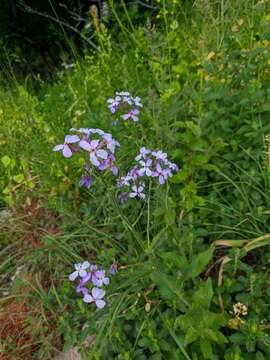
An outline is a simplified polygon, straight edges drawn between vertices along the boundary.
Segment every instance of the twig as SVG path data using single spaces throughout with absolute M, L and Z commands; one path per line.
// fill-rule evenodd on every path
M 25 4 L 22 4 L 22 5 L 25 9 L 27 11 L 30 13 L 38 15 L 53 21 L 71 30 L 77 34 L 91 46 L 95 49 L 98 50 L 98 47 L 88 38 L 78 30 L 78 29 L 71 25 L 59 19 L 57 19 L 54 17 L 46 13 L 43 13 L 37 10 L 36 10 Z

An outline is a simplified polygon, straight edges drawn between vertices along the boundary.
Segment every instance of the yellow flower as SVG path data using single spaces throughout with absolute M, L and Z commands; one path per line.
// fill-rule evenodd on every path
M 231 319 L 228 321 L 228 326 L 230 329 L 237 330 L 244 324 L 244 321 L 238 317 Z

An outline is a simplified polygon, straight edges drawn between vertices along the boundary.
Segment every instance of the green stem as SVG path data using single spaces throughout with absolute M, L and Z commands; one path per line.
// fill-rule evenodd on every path
M 150 179 L 149 186 L 148 196 L 147 203 L 147 240 L 148 250 L 150 247 L 150 204 L 151 192 L 152 182 Z

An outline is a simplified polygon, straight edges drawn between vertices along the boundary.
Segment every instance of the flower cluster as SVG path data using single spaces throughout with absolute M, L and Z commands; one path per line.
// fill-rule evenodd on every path
M 233 305 L 234 316 L 235 315 L 236 317 L 243 316 L 241 315 L 245 316 L 249 313 L 248 312 L 247 306 L 239 302 Z
M 241 316 L 245 316 L 248 314 L 248 310 L 247 306 L 239 302 L 233 305 L 233 313 L 234 317 L 228 320 L 228 327 L 235 330 L 238 330 L 245 322 L 241 317 Z
M 141 101 L 141 97 L 134 97 L 128 92 L 116 92 L 115 94 L 115 98 L 110 98 L 106 101 L 109 103 L 108 108 L 112 114 L 116 114 L 118 112 L 120 113 L 120 117 L 124 120 L 132 119 L 135 123 L 139 121 L 139 115 L 140 111 L 139 108 L 142 107 Z
M 107 133 L 100 129 L 86 128 L 75 129 L 73 128 L 69 130 L 78 134 L 76 135 L 66 135 L 63 144 L 57 145 L 53 148 L 53 151 L 62 151 L 64 157 L 69 158 L 75 153 L 83 150 L 87 156 L 84 166 L 84 174 L 81 178 L 80 182 L 80 186 L 85 186 L 89 189 L 92 183 L 92 168 L 94 167 L 101 171 L 108 169 L 110 169 L 114 175 L 118 175 L 118 169 L 115 164 L 115 149 L 121 145 L 113 138 L 111 134 Z
M 74 264 L 75 271 L 69 275 L 69 280 L 72 281 L 76 280 L 78 277 L 79 282 L 76 288 L 76 293 L 82 293 L 83 297 L 83 301 L 87 303 L 94 303 L 99 308 L 103 308 L 106 304 L 104 298 L 105 294 L 105 290 L 103 289 L 103 285 L 108 286 L 110 281 L 106 274 L 105 270 L 99 268 L 95 265 L 91 265 L 87 260 L 82 263 Z M 116 269 L 114 263 L 110 268 L 110 274 L 114 276 Z
M 126 176 L 120 177 L 118 180 L 118 188 L 128 187 L 130 192 L 122 192 L 120 195 L 120 201 L 122 202 L 127 199 L 127 197 L 135 198 L 136 197 L 143 199 L 146 197 L 144 192 L 145 186 L 145 182 L 142 180 L 146 177 L 157 178 L 160 185 L 165 184 L 166 180 L 174 174 L 172 173 L 178 171 L 178 166 L 168 160 L 167 153 L 160 150 L 156 151 L 152 151 L 142 146 L 139 153 L 135 158 L 137 164 L 128 172 Z

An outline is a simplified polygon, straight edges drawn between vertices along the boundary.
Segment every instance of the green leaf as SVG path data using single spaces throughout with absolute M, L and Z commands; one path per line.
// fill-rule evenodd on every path
M 191 263 L 188 269 L 188 271 L 185 275 L 187 279 L 192 278 L 192 279 L 196 277 L 204 271 L 207 265 L 211 259 L 213 255 L 213 250 L 211 247 L 203 252 L 197 255 L 193 261 Z
M 11 190 L 8 186 L 4 188 L 2 192 L 3 194 L 8 195 L 11 191 Z
M 199 154 L 197 155 L 192 157 L 191 162 L 190 160 L 190 165 L 195 166 L 200 166 L 208 163 L 209 159 L 209 157 L 207 155 L 203 154 Z
M 5 157 L 4 155 L 1 159 L 1 163 L 2 162 L 5 168 L 6 168 L 10 165 L 11 161 L 10 157 L 9 157 L 5 155 Z
M 198 332 L 193 328 L 195 327 L 190 327 L 187 332 L 185 338 L 184 342 L 185 346 L 195 341 L 196 341 L 199 336 Z
M 212 359 L 213 357 L 212 346 L 210 342 L 206 339 L 201 337 L 200 340 L 200 348 L 203 355 L 204 359 Z
M 159 290 L 161 297 L 165 300 L 175 300 L 177 297 L 185 307 L 185 308 L 190 306 L 189 304 L 184 298 L 179 287 L 179 283 L 174 276 L 170 276 L 160 272 L 153 272 L 150 276 L 152 281 L 156 284 Z
M 192 302 L 194 306 L 200 306 L 204 307 L 208 309 L 210 306 L 210 305 L 213 295 L 212 283 L 211 278 L 208 278 L 206 282 L 202 282 L 199 286 L 198 290 L 195 292 L 194 293 L 192 298 Z
M 18 184 L 22 183 L 24 180 L 24 174 L 21 173 L 21 174 L 16 175 L 13 177 L 14 181 Z
M 174 289 L 173 291 L 174 286 L 172 283 L 172 277 L 170 277 L 166 275 L 159 272 L 155 272 L 151 274 L 151 279 L 157 286 L 159 290 L 161 297 L 165 299 L 166 300 L 172 300 L 175 298 Z

